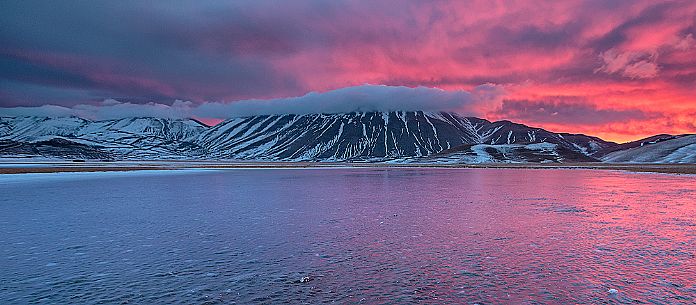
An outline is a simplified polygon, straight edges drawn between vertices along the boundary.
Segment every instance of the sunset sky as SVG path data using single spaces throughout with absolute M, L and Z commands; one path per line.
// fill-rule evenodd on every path
M 555 131 L 586 133 L 621 142 L 659 133 L 696 133 L 696 1 L 372 1 L 254 1 L 2 1 L 0 10 L 0 115 L 20 114 L 83 113 L 87 116 L 113 111 L 122 116 L 177 112 L 212 122 L 250 111 L 343 111 L 359 104 L 361 109 L 398 109 L 451 110 L 492 120 L 505 119 Z

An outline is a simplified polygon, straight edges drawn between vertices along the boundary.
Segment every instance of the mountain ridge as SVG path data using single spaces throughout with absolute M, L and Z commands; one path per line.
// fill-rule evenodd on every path
M 0 157 L 18 155 L 27 156 L 38 155 L 61 158 L 60 152 L 64 154 L 62 158 L 75 157 L 101 159 L 209 159 L 277 161 L 416 162 L 480 163 L 495 162 L 598 162 L 613 152 L 636 147 L 632 144 L 628 145 L 605 141 L 600 138 L 581 134 L 557 133 L 505 120 L 497 121 L 462 116 L 449 112 L 393 111 L 389 112 L 358 112 L 331 114 L 287 114 L 250 116 L 227 119 L 211 127 L 193 119 L 172 119 L 141 117 L 94 121 L 76 117 L 53 118 L 39 117 L 0 117 L 0 153 Z M 80 152 L 71 154 L 69 146 Z M 63 139 L 57 142 L 49 142 L 53 139 Z M 41 141 L 41 146 L 31 147 Z

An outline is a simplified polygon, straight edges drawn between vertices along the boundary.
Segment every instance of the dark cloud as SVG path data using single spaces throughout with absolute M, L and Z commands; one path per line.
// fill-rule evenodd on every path
M 530 122 L 566 124 L 570 122 L 579 125 L 599 125 L 618 122 L 624 122 L 630 120 L 643 120 L 656 117 L 654 113 L 648 113 L 634 109 L 627 110 L 601 109 L 596 106 L 582 101 L 582 99 L 574 97 L 548 97 L 541 100 L 517 100 L 507 99 L 503 100 L 500 108 L 496 111 L 498 115 L 503 115 L 511 120 L 516 120 Z
M 584 24 L 577 20 L 559 25 L 549 25 L 545 27 L 541 27 L 536 25 L 526 25 L 520 28 L 510 28 L 502 26 L 495 27 L 489 31 L 488 36 L 490 37 L 487 41 L 491 46 L 507 52 L 519 52 L 520 48 L 545 49 L 565 48 L 574 46 L 580 42 L 577 38 L 581 31 Z
M 133 1 L 117 2 L 46 2 L 23 1 L 4 4 L 0 16 L 0 36 L 5 43 L 0 48 L 1 63 L 3 67 L 2 79 L 92 91 L 102 91 L 110 96 L 147 97 L 165 96 L 169 99 L 184 98 L 198 101 L 233 99 L 282 95 L 286 93 L 303 93 L 292 76 L 278 73 L 273 64 L 264 59 L 237 57 L 221 53 L 210 54 L 196 50 L 206 47 L 205 41 L 192 41 L 178 34 L 187 33 L 188 37 L 206 37 L 206 41 L 231 42 L 222 36 L 225 32 L 220 28 L 217 32 L 207 33 L 191 25 L 211 26 L 203 16 L 192 16 L 198 20 L 186 20 L 184 14 L 169 11 L 166 6 Z M 242 27 L 228 27 L 228 32 L 243 33 L 247 38 L 256 36 L 255 29 L 246 30 Z M 167 35 L 179 38 L 178 46 L 156 38 Z M 274 41 L 274 37 L 268 37 L 267 41 Z M 283 36 L 281 31 L 275 38 Z
M 617 46 L 625 42 L 629 39 L 627 32 L 636 27 L 642 27 L 651 25 L 665 20 L 671 17 L 667 13 L 671 10 L 677 9 L 681 6 L 678 0 L 673 2 L 665 2 L 652 5 L 644 9 L 635 17 L 629 18 L 603 35 L 599 38 L 590 42 L 593 49 L 599 52 L 605 51 Z M 659 27 L 657 24 L 655 27 Z
M 86 90 L 75 89 L 68 87 L 47 86 L 38 84 L 7 81 L 0 81 L 0 106 L 4 107 L 23 106 L 32 106 L 49 104 L 58 105 L 65 105 L 69 106 L 87 102 L 97 102 L 102 100 L 105 94 Z

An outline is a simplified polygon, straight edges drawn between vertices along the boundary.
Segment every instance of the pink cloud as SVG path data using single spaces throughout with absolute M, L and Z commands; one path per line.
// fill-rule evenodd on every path
M 278 2 L 244 2 L 182 8 L 163 7 L 157 4 L 142 4 L 127 15 L 116 15 L 123 26 L 106 33 L 88 33 L 105 40 L 52 49 L 41 44 L 23 48 L 24 40 L 35 36 L 21 34 L 12 50 L 2 49 L 21 65 L 38 66 L 37 74 L 7 73 L 5 77 L 15 82 L 34 82 L 46 86 L 59 86 L 96 91 L 104 97 L 144 97 L 162 102 L 182 99 L 201 104 L 208 101 L 230 103 L 240 100 L 301 96 L 309 92 L 322 92 L 369 83 L 416 88 L 420 86 L 473 92 L 480 86 L 487 84 L 505 93 L 460 110 L 498 119 L 512 117 L 517 113 L 500 111 L 505 99 L 518 101 L 518 110 L 525 101 L 530 106 L 578 97 L 571 105 L 560 103 L 570 110 L 603 113 L 637 114 L 633 119 L 620 122 L 603 121 L 584 125 L 568 120 L 564 127 L 598 133 L 611 128 L 611 137 L 624 139 L 642 134 L 641 125 L 652 120 L 637 113 L 658 113 L 663 117 L 679 117 L 678 123 L 660 124 L 669 132 L 688 131 L 689 109 L 696 109 L 696 19 L 696 1 L 657 2 L 648 0 L 626 1 L 375 1 Z M 530 116 L 519 118 L 532 125 L 554 126 L 563 124 Z M 111 16 L 97 10 L 86 15 Z M 50 23 L 46 31 L 61 25 Z M 36 76 L 42 73 L 59 77 Z

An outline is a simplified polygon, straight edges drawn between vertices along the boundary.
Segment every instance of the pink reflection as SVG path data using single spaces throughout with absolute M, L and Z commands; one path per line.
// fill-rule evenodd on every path
M 335 267 L 349 272 L 340 276 L 362 279 L 361 287 L 375 285 L 362 293 L 373 296 L 369 302 L 394 302 L 393 295 L 384 291 L 385 287 L 402 296 L 401 301 L 475 302 L 521 304 L 535 303 L 552 304 L 619 302 L 646 302 L 650 300 L 672 303 L 678 297 L 692 296 L 696 283 L 695 235 L 696 217 L 696 191 L 692 177 L 602 171 L 572 170 L 442 170 L 431 176 L 419 171 L 397 170 L 349 176 L 344 184 L 360 186 L 331 194 L 350 201 L 349 226 L 358 234 L 348 240 L 338 241 L 326 250 L 331 258 L 319 264 L 339 261 Z M 334 258 L 347 256 L 352 257 L 345 262 Z M 609 294 L 608 289 L 617 289 L 619 293 Z M 387 199 L 375 194 L 390 194 Z M 343 281 L 329 276 L 328 281 Z

